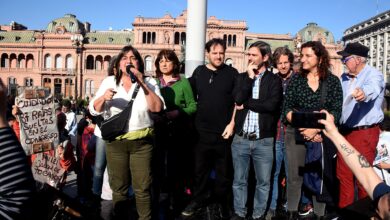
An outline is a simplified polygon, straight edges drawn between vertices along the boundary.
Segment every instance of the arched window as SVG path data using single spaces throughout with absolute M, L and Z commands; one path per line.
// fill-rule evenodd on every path
M 96 65 L 95 63 L 96 70 L 101 70 L 102 68 L 103 61 L 103 57 L 99 55 L 96 57 Z
M 62 67 L 62 56 L 58 54 L 55 56 L 55 68 L 57 69 L 61 69 Z
M 9 63 L 8 54 L 2 54 L 1 59 L 1 65 L 0 67 L 4 68 L 8 68 L 9 67 Z
M 232 36 L 230 35 L 228 35 L 228 45 L 226 45 L 230 47 L 231 45 L 232 40 Z
M 34 68 L 34 58 L 32 54 L 28 54 L 26 58 L 27 62 L 27 68 L 30 69 Z
M 233 39 L 232 46 L 235 47 L 236 47 L 236 35 L 233 35 Z
M 108 56 L 108 55 L 104 57 L 103 68 L 105 70 L 107 70 L 109 66 L 109 63 L 111 59 L 111 56 Z
M 180 40 L 180 33 L 179 32 L 175 32 L 174 39 L 174 44 L 179 44 Z
M 233 67 L 233 60 L 231 58 L 227 58 L 225 62 L 226 65 Z
M 223 36 L 223 39 L 225 43 L 226 46 L 227 44 L 227 35 L 225 33 Z
M 87 58 L 87 64 L 86 69 L 90 69 L 88 70 L 94 69 L 94 57 L 92 55 L 88 55 Z
M 17 66 L 17 60 L 16 53 L 15 55 L 14 53 L 10 55 L 10 67 L 12 68 L 16 68 Z
M 181 45 L 185 45 L 186 41 L 186 34 L 187 33 L 183 32 L 181 34 L 181 42 L 180 40 L 181 44 Z
M 152 71 L 152 57 L 150 56 L 146 56 L 145 59 L 145 71 Z
M 74 68 L 73 63 L 73 59 L 72 55 L 68 54 L 66 57 L 66 64 L 65 68 L 69 70 L 73 69 Z
M 24 86 L 30 87 L 33 86 L 33 79 L 29 78 L 25 78 L 24 82 Z
M 47 69 L 50 69 L 51 67 L 51 58 L 50 54 L 46 54 L 45 57 L 44 61 L 45 61 L 44 67 Z
M 19 54 L 18 58 L 17 67 L 18 68 L 23 68 L 27 67 L 25 65 L 25 55 L 23 54 Z

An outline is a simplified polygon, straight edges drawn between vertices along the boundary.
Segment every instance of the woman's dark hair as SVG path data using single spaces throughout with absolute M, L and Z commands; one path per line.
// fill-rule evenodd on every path
M 116 74 L 118 70 L 117 65 L 116 67 L 117 56 L 118 55 L 114 56 L 113 56 L 110 61 L 109 64 L 107 71 L 108 75 L 109 76 L 116 75 Z
M 164 58 L 172 62 L 173 64 L 173 76 L 176 77 L 180 72 L 180 63 L 178 58 L 174 51 L 169 49 L 164 49 L 159 52 L 155 61 L 156 73 L 156 77 L 160 77 L 162 74 L 159 65 L 160 60 Z
M 328 76 L 330 69 L 330 58 L 328 52 L 321 42 L 317 41 L 310 41 L 303 44 L 302 43 L 301 50 L 302 53 L 303 48 L 311 48 L 314 52 L 315 54 L 318 58 L 318 70 L 319 78 L 322 79 L 326 78 Z M 303 66 L 301 66 L 301 73 L 306 77 L 309 71 L 304 69 L 303 70 Z
M 268 60 L 264 63 L 266 68 L 271 67 L 272 63 L 272 55 L 271 48 L 269 44 L 263 41 L 256 41 L 250 45 L 248 49 L 254 47 L 256 47 L 260 52 L 262 56 L 263 57 L 267 55 L 268 55 Z
M 119 85 L 120 80 L 122 76 L 122 71 L 119 67 L 119 64 L 121 60 L 124 55 L 131 51 L 135 57 L 138 61 L 138 67 L 139 65 L 138 72 L 139 70 L 142 74 L 144 71 L 144 63 L 142 58 L 140 54 L 137 49 L 129 45 L 130 46 L 127 46 L 123 47 L 117 56 L 114 66 L 115 67 L 117 68 L 117 73 L 115 76 L 116 84 Z
M 294 60 L 294 56 L 292 52 L 286 47 L 280 47 L 276 48 L 273 54 L 273 58 L 272 56 L 274 67 L 277 68 L 277 63 L 278 63 L 281 56 L 284 55 L 288 57 L 288 61 L 289 61 L 291 65 L 290 66 L 291 70 L 293 65 Z

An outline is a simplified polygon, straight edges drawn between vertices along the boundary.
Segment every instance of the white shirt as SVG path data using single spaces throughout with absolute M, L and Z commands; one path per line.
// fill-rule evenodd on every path
M 131 86 L 131 87 L 128 93 L 123 86 L 122 80 L 117 87 L 115 80 L 115 76 L 109 76 L 104 79 L 95 96 L 91 101 L 89 107 L 91 115 L 100 115 L 104 112 L 97 112 L 93 106 L 96 99 L 104 95 L 105 91 L 110 88 L 113 88 L 117 93 L 113 96 L 113 100 L 104 102 L 106 106 L 111 113 L 111 117 L 119 113 L 123 110 L 130 100 L 134 90 L 136 86 L 136 83 Z M 131 115 L 128 126 L 128 132 L 148 128 L 153 126 L 153 121 L 149 112 L 144 91 L 141 87 L 134 101 L 132 109 Z M 147 76 L 144 80 L 145 84 L 163 101 L 159 88 L 155 79 Z

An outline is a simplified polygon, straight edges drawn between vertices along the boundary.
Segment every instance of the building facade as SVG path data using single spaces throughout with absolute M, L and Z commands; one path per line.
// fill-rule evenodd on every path
M 133 30 L 111 31 L 91 31 L 91 25 L 87 22 L 82 23 L 73 14 L 68 14 L 61 18 L 55 19 L 48 24 L 45 30 L 29 30 L 24 26 L 15 22 L 0 26 L 0 76 L 8 86 L 11 94 L 15 92 L 17 86 L 41 86 L 49 88 L 55 96 L 66 97 L 92 97 L 103 80 L 107 75 L 107 70 L 109 62 L 119 51 L 124 45 L 132 45 L 140 51 L 145 63 L 145 74 L 153 76 L 155 69 L 154 62 L 158 53 L 162 49 L 171 49 L 175 51 L 179 58 L 184 64 L 185 54 L 187 13 L 185 10 L 175 18 L 168 14 L 158 18 L 148 18 L 139 16 L 134 19 Z M 207 19 L 206 41 L 217 37 L 225 39 L 227 47 L 225 61 L 228 65 L 232 65 L 240 71 L 246 71 L 247 59 L 245 52 L 248 46 L 255 41 L 262 40 L 269 43 L 272 49 L 281 46 L 289 47 L 299 58 L 299 45 L 310 39 L 303 33 L 307 28 L 302 29 L 295 37 L 290 34 L 273 34 L 251 33 L 247 32 L 248 28 L 245 21 L 235 20 L 222 20 L 212 16 Z M 334 42 L 333 35 L 325 29 L 319 28 L 311 40 L 322 40 L 330 51 L 336 51 L 337 46 Z M 341 73 L 340 66 L 335 65 L 334 73 Z
M 343 40 L 346 43 L 354 42 L 358 42 L 370 48 L 369 56 L 370 56 L 368 63 L 379 70 L 384 74 L 385 80 L 388 84 L 390 81 L 390 46 L 389 48 L 390 40 L 390 10 L 389 10 L 366 20 L 349 28 L 344 31 Z

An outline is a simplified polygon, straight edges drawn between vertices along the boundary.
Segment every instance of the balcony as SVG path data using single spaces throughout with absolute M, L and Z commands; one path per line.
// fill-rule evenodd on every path
M 41 68 L 40 70 L 41 74 L 59 75 L 64 75 L 73 76 L 77 73 L 75 69 L 69 68 Z

